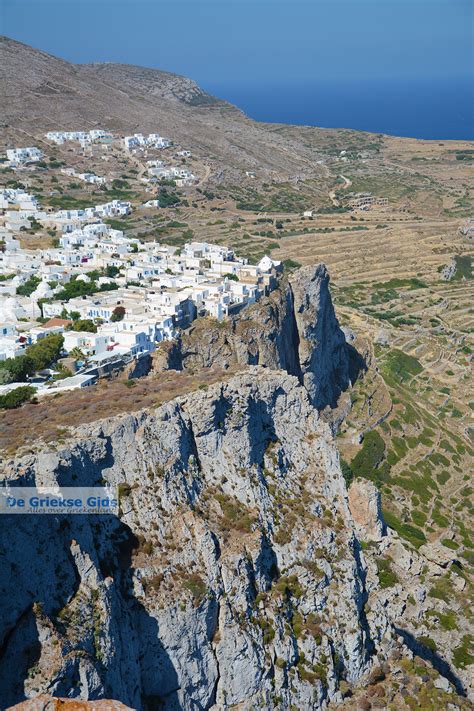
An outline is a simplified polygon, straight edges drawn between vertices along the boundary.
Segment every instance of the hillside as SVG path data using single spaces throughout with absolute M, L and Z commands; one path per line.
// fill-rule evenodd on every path
M 114 699 L 144 711 L 160 708 L 319 709 L 411 709 L 415 697 L 427 711 L 468 708 L 472 699 L 473 517 L 472 493 L 473 427 L 473 239 L 464 228 L 474 209 L 473 147 L 466 141 L 419 141 L 353 131 L 256 123 L 235 107 L 207 94 L 192 80 L 155 69 L 109 63 L 74 65 L 7 38 L 0 38 L 0 121 L 3 146 L 37 145 L 46 153 L 42 167 L 0 168 L 0 186 L 24 185 L 46 209 L 83 207 L 116 198 L 131 201 L 132 213 L 109 222 L 142 244 L 156 241 L 180 248 L 192 239 L 228 245 L 255 265 L 265 253 L 285 261 L 286 273 L 274 293 L 223 322 L 203 317 L 155 353 L 152 373 L 129 384 L 126 376 L 0 413 L 2 478 L 19 483 L 48 480 L 122 484 L 124 517 L 119 521 L 64 525 L 39 521 L 33 533 L 20 525 L 12 545 L 2 547 L 5 565 L 0 575 L 1 595 L 9 602 L 0 639 L 0 684 L 10 705 L 40 694 Z M 118 134 L 156 131 L 173 139 L 175 146 L 152 155 L 126 152 L 118 139 L 110 146 L 51 145 L 43 135 L 48 130 L 88 129 L 100 126 Z M 144 200 L 162 195 L 162 185 L 143 183 L 149 157 L 175 161 L 184 147 L 193 153 L 181 162 L 199 178 L 193 186 L 166 186 L 177 200 L 159 209 L 143 209 Z M 58 234 L 35 224 L 17 234 L 23 248 L 34 250 L 54 247 Z M 107 176 L 104 190 L 72 180 L 62 166 Z M 350 205 L 362 193 L 383 202 L 363 211 Z M 37 551 L 18 571 L 15 556 L 21 550 Z M 3 518 L 5 541 L 11 538 L 11 525 Z
M 310 156 L 302 141 L 279 136 L 272 128 L 255 123 L 234 107 L 205 93 L 190 79 L 153 69 L 115 64 L 74 65 L 5 37 L 0 40 L 1 94 L 8 99 L 1 104 L 0 117 L 7 141 L 18 135 L 29 136 L 50 130 L 81 130 L 104 125 L 113 130 L 129 133 L 139 130 L 151 132 L 159 129 L 163 135 L 169 134 L 179 142 L 185 142 L 204 155 L 219 162 L 223 168 L 252 168 L 258 165 L 268 170 L 298 172 L 301 162 L 307 162 Z

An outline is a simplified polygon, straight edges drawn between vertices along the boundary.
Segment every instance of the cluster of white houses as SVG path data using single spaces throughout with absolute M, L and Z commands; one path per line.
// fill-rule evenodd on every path
M 98 176 L 94 173 L 90 172 L 78 173 L 72 168 L 63 168 L 60 172 L 66 175 L 80 180 L 89 184 L 98 185 L 98 186 L 105 185 L 106 181 L 105 177 Z
M 64 209 L 49 212 L 42 210 L 36 197 L 23 189 L 3 188 L 0 192 L 0 209 L 3 213 L 6 228 L 12 232 L 17 232 L 23 228 L 28 229 L 31 225 L 32 220 L 42 223 L 46 227 L 56 228 L 62 232 L 71 232 L 81 224 L 106 218 L 123 217 L 131 212 L 131 203 L 126 201 L 114 200 L 86 208 Z
M 35 196 L 28 193 L 23 189 L 19 188 L 0 188 L 0 209 L 5 210 L 9 209 L 10 207 L 14 207 L 21 211 L 25 211 L 31 214 L 39 209 L 38 199 Z
M 136 133 L 130 136 L 125 136 L 123 140 L 124 145 L 127 150 L 150 148 L 161 149 L 170 147 L 172 144 L 171 140 L 163 137 L 156 133 L 152 133 L 146 136 L 140 133 Z
M 44 158 L 44 154 L 36 147 L 26 147 L 24 148 L 18 148 L 8 149 L 6 152 L 6 156 L 11 165 L 19 165 L 31 162 L 36 162 L 40 161 Z
M 207 315 L 220 320 L 253 302 L 275 286 L 280 264 L 265 256 L 258 265 L 251 265 L 244 259 L 240 259 L 227 247 L 206 243 L 190 242 L 180 249 L 155 242 L 143 244 L 100 221 L 90 221 L 62 234 L 57 247 L 34 251 L 21 249 L 19 241 L 5 230 L 2 236 L 5 250 L 0 255 L 0 360 L 20 356 L 30 344 L 52 333 L 63 333 L 64 351 L 74 357 L 82 370 L 123 358 L 137 358 L 154 350 L 158 342 L 173 338 L 196 318 Z M 90 383 L 91 379 L 75 377 L 64 382 L 64 387 L 79 387 Z M 94 330 L 78 331 L 71 328 L 78 320 L 94 322 Z M 84 282 L 85 288 L 67 289 L 72 282 Z M 23 287 L 33 284 L 27 295 Z
M 57 145 L 62 145 L 66 142 L 79 142 L 82 146 L 106 140 L 111 140 L 113 137 L 111 133 L 102 129 L 94 129 L 87 132 L 83 131 L 74 131 L 66 132 L 52 131 L 45 134 L 46 139 Z
M 182 166 L 173 166 L 165 167 L 164 162 L 162 161 L 154 160 L 147 162 L 148 167 L 147 171 L 150 176 L 159 179 L 166 179 L 173 180 L 178 187 L 195 183 L 197 181 L 197 177 L 188 169 Z
M 111 143 L 116 139 L 122 142 L 123 146 L 128 150 L 144 149 L 148 148 L 163 149 L 172 146 L 172 141 L 156 133 L 146 135 L 138 133 L 120 138 L 103 129 L 94 129 L 89 131 L 51 131 L 45 134 L 45 138 L 51 143 L 61 146 L 68 142 L 77 142 L 83 147 L 96 143 L 102 143 L 107 144 Z M 11 148 L 6 151 L 6 156 L 12 165 L 41 161 L 44 157 L 43 152 L 36 147 L 25 147 L 23 148 Z M 183 151 L 180 155 L 187 158 L 191 155 L 188 151 Z
M 53 383 L 47 375 L 38 388 L 45 392 L 58 387 L 82 387 L 94 381 L 94 371 L 110 364 L 139 358 L 153 351 L 158 343 L 174 338 L 196 318 L 208 316 L 221 320 L 255 301 L 275 287 L 281 264 L 265 257 L 255 266 L 237 257 L 230 248 L 203 242 L 189 242 L 181 249 L 156 242 L 142 243 L 105 223 L 106 218 L 123 217 L 131 212 L 130 202 L 115 200 L 85 208 L 44 211 L 35 196 L 22 188 L 2 188 L 0 195 L 0 360 L 19 357 L 32 344 L 51 334 L 63 334 L 64 354 L 76 375 Z M 39 223 L 46 228 L 54 228 L 58 237 L 51 248 L 35 250 L 22 249 L 18 233 Z M 154 160 L 147 163 L 149 180 L 168 178 L 180 185 L 192 184 L 197 178 L 184 166 L 165 166 L 163 161 Z M 75 141 L 83 145 L 115 139 L 106 131 L 98 129 L 92 131 L 50 132 L 45 137 L 59 146 L 68 141 Z M 136 134 L 120 139 L 127 150 L 168 147 L 172 142 L 156 134 Z M 15 168 L 44 158 L 38 148 L 16 148 L 7 151 L 7 157 Z M 89 183 L 102 184 L 104 179 L 90 172 L 77 174 L 72 168 L 64 168 L 62 172 Z M 149 200 L 144 207 L 159 207 L 159 200 Z M 0 393 L 19 384 L 0 384 Z M 187 158 L 190 151 L 181 151 L 174 157 Z

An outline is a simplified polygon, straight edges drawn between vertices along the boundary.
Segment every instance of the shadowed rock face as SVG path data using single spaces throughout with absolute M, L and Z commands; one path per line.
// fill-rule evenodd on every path
M 328 406 L 334 407 L 340 394 L 350 385 L 349 370 L 349 350 L 335 314 L 329 289 L 329 275 L 324 264 L 320 264 L 315 267 L 305 267 L 295 272 L 267 297 L 262 298 L 259 302 L 243 310 L 238 316 L 218 324 L 209 320 L 198 321 L 193 327 L 184 332 L 178 345 L 172 350 L 168 359 L 168 367 L 191 369 L 216 366 L 226 367 L 233 363 L 245 365 L 261 365 L 273 369 L 281 369 L 298 377 L 308 391 L 312 403 L 320 410 Z
M 329 406 L 334 406 L 340 393 L 350 385 L 349 372 L 349 357 L 345 337 L 336 318 L 329 289 L 329 275 L 325 264 L 320 264 L 315 267 L 304 267 L 290 276 L 290 283 L 293 295 L 293 308 L 298 338 L 298 361 L 304 384 L 314 405 L 319 409 Z
M 238 704 L 240 708 L 319 709 L 327 699 L 339 699 L 339 678 L 355 680 L 368 671 L 388 626 L 381 614 L 373 621 L 366 617 L 364 575 L 353 530 L 337 454 L 328 426 L 320 420 L 300 380 L 282 371 L 253 367 L 227 381 L 162 405 L 159 409 L 113 418 L 78 428 L 66 444 L 50 447 L 6 463 L 1 476 L 17 485 L 47 484 L 94 485 L 103 480 L 115 486 L 122 482 L 121 516 L 76 516 L 0 517 L 0 535 L 4 545 L 0 575 L 1 599 L 7 601 L 0 620 L 0 688 L 7 707 L 40 693 L 90 700 L 112 698 L 138 710 L 160 702 L 165 709 L 223 708 Z M 304 653 L 308 672 L 288 674 Z

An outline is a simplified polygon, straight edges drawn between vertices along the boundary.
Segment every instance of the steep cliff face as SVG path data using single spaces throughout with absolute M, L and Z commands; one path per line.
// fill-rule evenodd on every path
M 298 336 L 298 359 L 305 386 L 314 405 L 319 409 L 335 405 L 339 394 L 349 386 L 349 353 L 344 334 L 340 328 L 335 314 L 329 289 L 329 275 L 325 264 L 320 264 L 315 267 L 305 267 L 297 271 L 290 279 L 293 296 L 294 314 Z
M 338 456 L 328 427 L 321 421 L 299 379 L 283 372 L 253 367 L 227 381 L 156 408 L 79 427 L 66 444 L 43 449 L 5 464 L 2 476 L 19 486 L 57 482 L 62 485 L 121 484 L 121 519 L 111 516 L 1 516 L 3 549 L 0 573 L 0 597 L 8 602 L 1 615 L 0 686 L 6 706 L 41 693 L 86 699 L 113 698 L 135 709 L 154 708 L 160 702 L 165 709 L 230 708 L 320 709 L 328 699 L 341 700 L 340 681 L 355 682 L 370 669 L 376 654 L 391 645 L 388 621 L 380 611 L 375 620 L 364 610 L 366 595 L 363 556 L 354 533 Z
M 315 267 L 303 267 L 281 283 L 279 288 L 235 317 L 220 323 L 206 319 L 199 320 L 192 328 L 184 332 L 178 344 L 167 352 L 165 361 L 168 367 L 191 369 L 216 366 L 225 367 L 233 363 L 245 365 L 261 365 L 274 369 L 282 369 L 298 377 L 305 386 L 314 405 L 319 409 L 335 405 L 341 392 L 349 386 L 350 354 L 346 341 L 335 314 L 329 289 L 329 275 L 324 264 L 320 264 Z

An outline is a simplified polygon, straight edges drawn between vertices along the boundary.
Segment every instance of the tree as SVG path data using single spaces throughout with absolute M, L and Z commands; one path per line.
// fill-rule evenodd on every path
M 0 382 L 3 384 L 7 384 L 11 382 L 24 382 L 28 375 L 34 374 L 35 368 L 32 359 L 26 355 L 15 358 L 11 358 L 0 361 Z
M 70 356 L 76 359 L 81 360 L 85 360 L 85 355 L 82 350 L 77 347 L 75 347 L 70 351 L 69 356 Z
M 112 188 L 118 190 L 124 189 L 128 189 L 130 188 L 130 184 L 125 180 L 119 179 L 114 179 L 112 182 Z
M 223 277 L 233 281 L 239 281 L 239 277 L 236 274 L 232 273 L 225 273 Z
M 13 377 L 10 371 L 4 368 L 0 368 L 0 385 L 8 384 L 12 382 L 13 382 Z
M 30 358 L 35 371 L 43 369 L 55 362 L 60 356 L 64 341 L 62 335 L 52 334 L 41 339 L 36 343 L 27 347 L 25 357 Z
M 98 287 L 95 280 L 101 276 L 101 272 L 89 272 L 88 276 L 92 281 L 85 282 L 74 277 L 67 283 L 63 285 L 62 289 L 55 297 L 56 300 L 63 301 L 68 301 L 72 298 L 91 295 L 99 291 L 110 291 L 118 289 L 118 284 L 114 282 L 110 283 L 106 283 Z
M 90 319 L 78 319 L 71 325 L 70 330 L 81 332 L 86 332 L 97 333 L 97 327 L 94 322 Z
M 0 396 L 0 409 L 12 409 L 18 407 L 32 398 L 36 392 L 36 388 L 29 386 L 21 386 L 12 390 L 6 394 Z
M 25 296 L 30 296 L 34 292 L 41 281 L 40 277 L 32 276 L 19 287 L 18 286 L 16 291 L 18 295 Z
M 125 308 L 122 306 L 117 306 L 113 311 L 111 317 L 111 321 L 113 322 L 117 322 L 123 320 L 124 317 L 126 312 Z
M 106 268 L 106 276 L 110 278 L 113 278 L 117 276 L 120 272 L 119 268 L 113 265 L 108 265 Z

